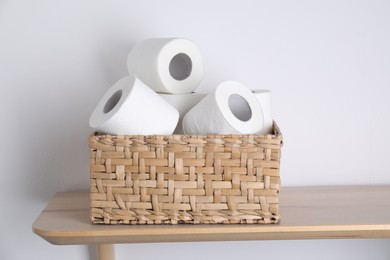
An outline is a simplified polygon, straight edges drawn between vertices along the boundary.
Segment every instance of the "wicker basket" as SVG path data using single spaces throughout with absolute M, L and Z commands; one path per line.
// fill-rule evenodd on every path
M 176 135 L 166 136 L 133 136 L 93 135 L 89 136 L 90 154 L 90 179 L 91 219 L 92 223 L 117 224 L 136 224 L 221 223 L 225 224 L 236 223 L 277 223 L 280 219 L 278 198 L 280 186 L 279 168 L 280 164 L 280 151 L 282 144 L 282 136 L 278 127 L 274 122 L 273 134 L 265 135 L 219 135 L 197 136 Z

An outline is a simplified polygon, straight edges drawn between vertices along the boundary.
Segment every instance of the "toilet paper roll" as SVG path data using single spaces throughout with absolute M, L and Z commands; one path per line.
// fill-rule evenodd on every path
M 157 92 L 162 93 L 180 94 L 193 92 L 199 84 L 203 74 L 203 67 L 200 53 L 198 49 L 192 42 L 187 39 L 171 38 L 152 38 L 144 41 L 134 47 L 129 53 L 127 61 L 128 70 L 130 75 L 135 75 L 151 88 Z
M 179 117 L 179 112 L 155 92 L 134 76 L 127 76 L 116 82 L 104 95 L 97 105 L 92 114 L 89 121 L 89 125 L 98 131 L 118 135 L 167 135 L 172 134 L 177 124 Z
M 262 108 L 263 114 L 263 125 L 262 129 L 257 133 L 262 134 L 270 134 L 272 133 L 273 119 L 271 111 L 271 91 L 262 89 L 252 89 L 251 91 L 253 92 L 256 98 L 260 104 Z
M 251 134 L 256 133 L 261 130 L 263 123 L 263 115 L 261 107 L 254 95 L 249 89 L 240 83 L 232 81 L 227 81 L 219 85 L 214 92 L 210 93 L 204 98 L 185 115 L 182 123 L 185 134 Z M 242 110 L 237 110 L 237 102 L 241 103 L 241 107 L 248 107 L 247 112 L 242 112 Z
M 182 125 L 182 120 L 185 114 L 193 107 L 203 99 L 206 95 L 207 94 L 196 93 L 192 92 L 194 93 L 182 94 L 158 94 L 179 111 L 180 117 L 179 116 L 179 121 L 175 130 L 174 129 L 174 134 L 184 134 L 184 131 Z

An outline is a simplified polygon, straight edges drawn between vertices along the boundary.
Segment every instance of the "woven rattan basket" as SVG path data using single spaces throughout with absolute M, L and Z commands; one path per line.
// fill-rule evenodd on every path
M 176 135 L 166 136 L 121 136 L 92 134 L 89 138 L 90 152 L 90 179 L 91 219 L 92 223 L 117 224 L 168 224 L 189 223 L 198 224 L 221 223 L 225 224 L 236 223 L 276 223 L 280 221 L 279 208 L 280 179 L 279 174 L 282 136 L 278 127 L 274 122 L 273 134 L 263 135 L 219 135 L 197 136 Z

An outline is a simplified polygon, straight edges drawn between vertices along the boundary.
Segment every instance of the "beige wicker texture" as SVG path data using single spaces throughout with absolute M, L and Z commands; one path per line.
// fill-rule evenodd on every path
M 278 197 L 280 186 L 279 168 L 280 164 L 280 151 L 283 137 L 275 123 L 272 135 L 219 135 L 197 136 L 176 135 L 168 136 L 130 136 L 90 135 L 89 140 L 90 147 L 91 217 L 92 223 L 114 224 L 167 224 L 190 223 L 197 224 L 221 223 L 225 224 L 236 223 L 276 223 L 280 221 Z

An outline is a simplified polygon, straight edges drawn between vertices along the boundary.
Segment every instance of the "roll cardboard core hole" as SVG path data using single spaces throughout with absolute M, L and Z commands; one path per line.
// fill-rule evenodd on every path
M 237 94 L 231 94 L 228 100 L 228 104 L 231 111 L 236 118 L 240 120 L 245 122 L 251 119 L 252 115 L 252 112 L 250 107 L 247 101 L 241 96 Z
M 185 79 L 189 77 L 192 71 L 192 62 L 189 56 L 183 53 L 179 53 L 173 57 L 169 65 L 169 71 L 171 76 L 175 79 L 180 81 Z
M 105 114 L 109 112 L 117 105 L 121 98 L 122 94 L 122 90 L 117 90 L 107 101 L 103 109 L 103 111 Z

